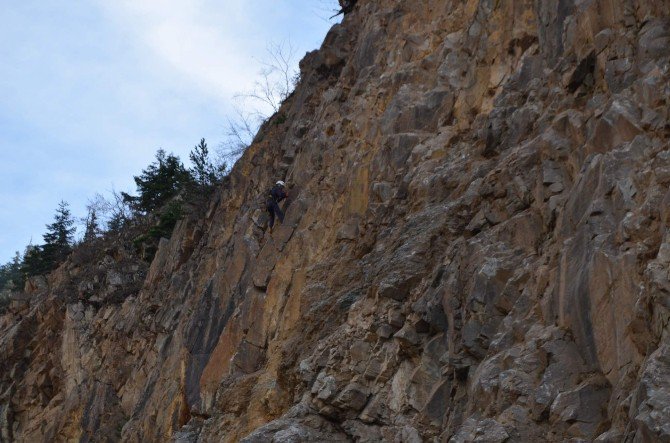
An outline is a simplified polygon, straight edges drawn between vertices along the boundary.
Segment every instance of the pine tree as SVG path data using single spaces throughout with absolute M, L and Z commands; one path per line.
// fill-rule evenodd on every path
M 86 219 L 86 227 L 84 236 L 83 241 L 87 243 L 93 241 L 99 236 L 100 230 L 97 218 L 97 214 L 95 208 L 90 208 L 88 215 Z
M 193 150 L 190 152 L 189 157 L 193 165 L 191 169 L 191 173 L 196 183 L 202 186 L 206 186 L 210 185 L 214 178 L 211 164 L 209 163 L 208 154 L 208 148 L 204 138 L 202 138 L 199 144 L 195 146 Z
M 29 244 L 26 249 L 21 265 L 21 273 L 23 274 L 24 278 L 43 274 L 48 272 L 47 266 L 45 263 L 43 250 L 41 246 Z
M 204 188 L 213 186 L 221 180 L 225 172 L 226 167 L 225 163 L 221 165 L 215 166 L 209 158 L 209 151 L 205 140 L 203 137 L 199 144 L 195 146 L 189 155 L 189 157 L 193 165 L 190 171 L 197 185 Z
M 125 201 L 132 206 L 136 210 L 144 212 L 150 212 L 160 207 L 185 187 L 185 185 L 192 181 L 190 173 L 186 170 L 178 157 L 172 154 L 166 155 L 165 150 L 159 149 L 156 155 L 156 160 L 145 169 L 140 176 L 135 176 L 134 178 L 139 196 L 132 196 L 126 193 L 122 193 Z
M 22 259 L 18 251 L 17 251 L 13 259 L 4 265 L 0 266 L 0 292 L 18 290 L 23 287 L 24 282 L 24 278 L 21 267 Z
M 71 215 L 67 202 L 61 201 L 54 217 L 54 223 L 47 225 L 47 232 L 42 236 L 45 243 L 42 248 L 42 253 L 44 265 L 47 271 L 54 269 L 63 262 L 72 249 L 73 239 L 76 228 L 73 226 L 75 222 Z
M 17 250 L 13 259 L 10 265 L 10 276 L 14 289 L 20 289 L 24 287 L 25 277 L 21 271 L 22 257 Z
M 103 214 L 107 215 L 106 231 L 112 233 L 119 233 L 132 218 L 132 208 L 128 201 L 128 196 L 132 199 L 136 198 L 122 192 L 120 193 L 113 191 L 112 192 L 113 201 L 107 201 L 101 196 L 97 197 L 97 207 L 101 210 Z M 92 204 L 91 209 L 96 208 Z
M 107 230 L 113 233 L 117 233 L 125 226 L 127 219 L 121 211 L 114 211 L 111 216 L 107 224 Z

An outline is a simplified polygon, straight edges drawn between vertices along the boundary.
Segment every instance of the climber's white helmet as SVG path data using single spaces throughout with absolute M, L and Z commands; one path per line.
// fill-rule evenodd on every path
M 276 184 L 279 185 L 283 187 L 285 187 L 285 182 L 280 180 L 281 181 L 277 181 Z

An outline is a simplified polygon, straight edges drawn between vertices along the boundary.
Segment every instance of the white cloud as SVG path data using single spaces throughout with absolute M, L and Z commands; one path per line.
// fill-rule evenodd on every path
M 1 14 L 5 19 L 0 30 L 0 57 L 3 69 L 0 84 L 0 179 L 0 264 L 10 258 L 15 250 L 22 250 L 31 236 L 37 243 L 61 198 L 72 204 L 73 215 L 82 216 L 87 197 L 111 189 L 133 191 L 133 177 L 153 159 L 156 148 L 162 147 L 186 160 L 189 150 L 204 136 L 213 148 L 222 139 L 232 96 L 250 89 L 258 75 L 267 43 L 284 41 L 290 37 L 297 49 L 297 57 L 319 45 L 329 25 L 322 17 L 329 15 L 330 0 L 92 0 L 65 7 L 58 1 L 27 0 L 8 3 Z
M 150 0 L 140 1 L 122 0 L 113 2 L 103 1 L 99 4 L 113 20 L 147 49 L 150 54 L 181 74 L 184 80 L 208 94 L 215 94 L 220 98 L 228 100 L 235 94 L 250 89 L 258 72 L 258 63 L 249 54 L 257 53 L 257 48 L 264 45 L 265 36 L 254 32 L 251 16 L 253 12 L 244 1 L 226 1 L 225 14 L 208 14 L 207 10 L 217 10 L 208 6 L 205 0 L 182 1 L 178 0 Z

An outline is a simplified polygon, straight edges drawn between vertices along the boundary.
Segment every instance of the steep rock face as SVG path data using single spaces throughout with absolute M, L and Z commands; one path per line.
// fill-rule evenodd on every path
M 670 275 L 669 194 L 670 6 L 666 1 L 436 1 L 363 0 L 328 34 L 322 48 L 302 60 L 300 85 L 278 114 L 268 121 L 211 203 L 205 217 L 181 221 L 170 241 L 163 241 L 149 270 L 125 266 L 122 252 L 95 266 L 106 272 L 106 284 L 129 289 L 113 304 L 93 286 L 95 300 L 72 301 L 84 264 L 68 263 L 50 277 L 48 288 L 36 288 L 29 307 L 2 319 L 3 374 L 0 413 L 3 439 L 24 441 L 76 439 L 210 441 L 562 441 L 572 438 L 602 441 L 664 441 L 670 439 L 670 362 L 668 336 Z M 284 223 L 271 234 L 265 229 L 263 193 L 277 178 L 289 182 L 291 198 Z

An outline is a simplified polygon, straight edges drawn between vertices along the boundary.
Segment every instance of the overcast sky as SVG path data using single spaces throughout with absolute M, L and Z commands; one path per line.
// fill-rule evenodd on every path
M 84 216 L 86 202 L 97 192 L 115 190 L 134 191 L 133 177 L 151 162 L 158 147 L 177 154 L 186 162 L 190 150 L 204 136 L 212 149 L 225 138 L 225 126 L 235 95 L 250 90 L 259 75 L 268 44 L 291 41 L 296 50 L 295 65 L 308 50 L 318 48 L 334 20 L 327 20 L 337 6 L 337 0 L 84 0 L 70 3 L 62 0 L 2 1 L 0 20 L 0 264 L 7 261 L 30 242 L 41 244 L 46 223 L 51 223 L 60 199 L 69 202 L 75 216 Z

